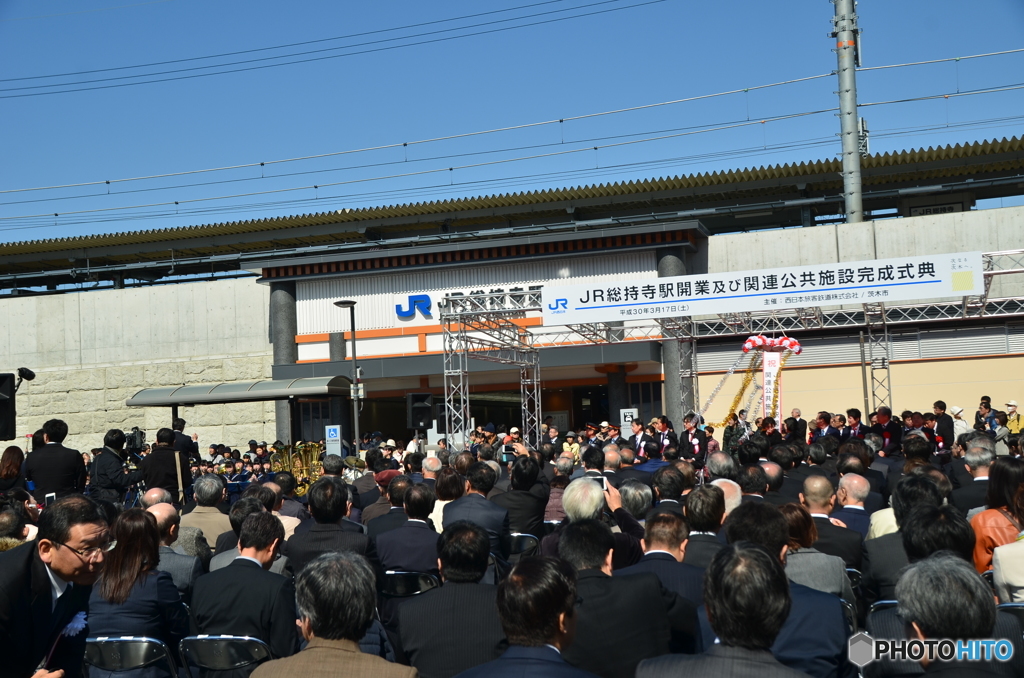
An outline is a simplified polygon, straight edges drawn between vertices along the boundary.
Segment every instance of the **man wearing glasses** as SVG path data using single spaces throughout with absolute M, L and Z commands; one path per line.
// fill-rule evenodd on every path
M 0 655 L 3 659 L 3 674 L 19 678 L 74 678 L 81 675 L 86 633 L 77 627 L 76 616 L 87 611 L 91 588 L 101 573 L 106 555 L 116 544 L 109 539 L 108 526 L 101 508 L 94 500 L 81 495 L 73 495 L 57 501 L 41 512 L 37 539 L 0 554 Z

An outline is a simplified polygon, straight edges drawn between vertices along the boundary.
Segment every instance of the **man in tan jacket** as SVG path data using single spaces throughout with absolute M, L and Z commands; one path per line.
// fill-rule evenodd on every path
M 193 487 L 197 505 L 193 511 L 182 516 L 181 521 L 181 527 L 192 527 L 200 529 L 209 544 L 214 545 L 221 534 L 232 530 L 229 517 L 221 512 L 216 506 L 226 497 L 226 488 L 219 478 L 212 474 L 199 476 L 195 481 Z
M 418 678 L 416 669 L 389 662 L 382 658 L 361 652 L 358 643 L 372 624 L 376 600 L 374 571 L 364 557 L 349 551 L 323 554 L 305 567 L 296 578 L 296 602 L 299 612 L 299 627 L 308 644 L 304 650 L 293 656 L 268 662 L 262 665 L 252 674 L 252 678 L 373 678 Z

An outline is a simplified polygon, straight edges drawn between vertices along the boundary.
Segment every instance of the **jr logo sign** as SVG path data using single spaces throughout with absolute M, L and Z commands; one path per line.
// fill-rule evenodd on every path
M 407 303 L 409 308 L 403 309 L 401 304 L 397 304 L 395 308 L 399 318 L 408 319 L 415 318 L 417 311 L 425 318 L 431 318 L 431 308 L 432 304 L 430 296 L 426 294 L 421 294 L 417 295 L 409 295 Z

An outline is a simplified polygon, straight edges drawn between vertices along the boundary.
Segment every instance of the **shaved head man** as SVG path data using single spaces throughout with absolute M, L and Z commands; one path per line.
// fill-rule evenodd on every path
M 848 568 L 861 569 L 863 554 L 862 548 L 863 536 L 858 530 L 850 529 L 842 519 L 830 515 L 835 504 L 836 497 L 830 480 L 823 476 L 809 476 L 804 482 L 800 500 L 810 513 L 818 532 L 818 539 L 814 543 L 814 548 L 824 553 L 842 558 Z
M 187 604 L 191 604 L 191 598 L 195 580 L 203 574 L 203 565 L 198 557 L 177 552 L 170 547 L 178 540 L 180 525 L 180 517 L 174 507 L 169 503 L 156 503 L 145 510 L 155 516 L 160 537 L 159 558 L 156 569 L 170 575 L 183 601 Z
M 810 476 L 804 480 L 803 491 L 800 495 L 801 503 L 813 514 L 817 513 L 828 515 L 831 511 L 835 501 L 835 494 L 830 480 L 823 476 Z
M 870 524 L 870 516 L 865 507 L 865 502 L 868 498 L 870 493 L 870 483 L 862 476 L 855 473 L 847 473 L 841 477 L 836 495 L 837 506 L 830 516 L 843 522 L 848 528 L 861 533 L 862 537 L 866 537 Z
M 140 502 L 145 509 L 161 503 L 171 503 L 173 498 L 170 492 L 161 488 L 153 488 L 144 493 Z

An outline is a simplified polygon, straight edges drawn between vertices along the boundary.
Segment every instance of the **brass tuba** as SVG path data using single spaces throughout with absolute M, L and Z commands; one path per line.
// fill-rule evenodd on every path
M 277 449 L 270 455 L 271 467 L 274 472 L 288 471 L 296 477 L 296 486 L 295 495 L 304 496 L 308 490 L 309 486 L 323 475 L 323 465 L 319 458 L 324 451 L 324 446 L 318 443 L 298 441 L 295 445 L 289 445 Z

